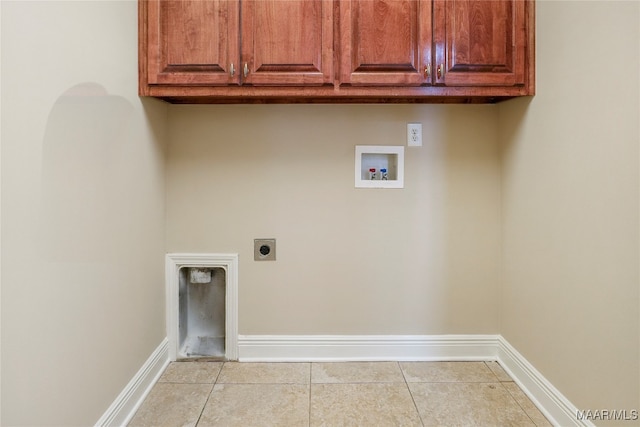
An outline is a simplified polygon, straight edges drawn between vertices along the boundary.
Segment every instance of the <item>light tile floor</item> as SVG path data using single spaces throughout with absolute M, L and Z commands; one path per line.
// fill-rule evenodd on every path
M 129 427 L 166 426 L 284 426 L 507 426 L 550 426 L 549 422 L 505 372 L 497 362 L 388 362 L 280 363 L 196 362 L 171 362 L 131 421 Z

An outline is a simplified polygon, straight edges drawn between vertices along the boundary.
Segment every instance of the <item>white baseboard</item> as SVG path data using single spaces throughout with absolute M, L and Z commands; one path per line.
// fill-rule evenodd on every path
M 579 410 L 537 370 L 513 347 L 500 335 L 498 342 L 498 360 L 501 365 L 533 402 L 554 425 L 565 426 L 590 427 L 596 426 L 589 420 L 585 419 L 579 420 L 577 415 Z
M 578 420 L 576 407 L 500 335 L 386 335 L 382 336 L 362 335 L 239 335 L 238 340 L 238 358 L 239 362 L 330 361 L 498 361 L 501 365 L 554 426 L 595 427 L 591 420 Z M 169 362 L 168 343 L 166 338 L 149 358 L 97 423 L 96 426 L 120 426 L 128 423 Z
M 307 336 L 271 335 L 240 335 L 238 341 L 239 361 L 348 361 L 352 360 L 367 361 L 392 360 L 396 361 L 419 360 L 423 361 L 462 360 L 496 360 L 497 352 L 498 335 L 386 335 L 382 336 L 364 335 L 345 336 L 341 335 L 311 335 Z
M 115 400 L 99 420 L 95 424 L 96 427 L 108 427 L 125 426 L 131 419 L 140 405 L 160 376 L 169 362 L 168 351 L 168 340 L 165 338 Z

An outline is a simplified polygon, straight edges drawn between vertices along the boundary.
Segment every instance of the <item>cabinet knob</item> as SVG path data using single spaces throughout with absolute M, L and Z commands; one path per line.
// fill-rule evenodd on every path
M 245 61 L 243 71 L 245 79 L 248 75 L 249 71 L 248 65 Z
M 425 68 L 425 74 L 427 79 L 430 79 L 431 77 L 431 68 L 430 64 L 427 64 Z
M 437 78 L 439 79 L 443 77 L 444 71 L 444 66 L 443 64 L 439 64 L 437 68 Z
M 231 63 L 230 68 L 230 76 L 233 77 L 234 77 L 235 73 L 235 68 L 233 63 Z

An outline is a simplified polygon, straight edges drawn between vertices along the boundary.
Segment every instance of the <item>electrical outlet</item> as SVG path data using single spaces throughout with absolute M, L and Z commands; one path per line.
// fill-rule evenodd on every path
M 422 123 L 407 123 L 407 146 L 422 146 Z
M 273 239 L 254 239 L 254 261 L 276 261 L 276 240 L 272 238 Z

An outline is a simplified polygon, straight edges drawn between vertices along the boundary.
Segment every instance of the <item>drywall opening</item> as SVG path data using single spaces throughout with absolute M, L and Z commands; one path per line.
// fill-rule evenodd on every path
M 223 267 L 184 267 L 179 269 L 179 315 L 177 360 L 196 358 L 211 358 L 225 360 L 225 318 L 226 273 Z
M 167 336 L 169 343 L 169 358 L 174 361 L 179 360 L 195 359 L 238 360 L 237 329 L 237 270 L 238 258 L 237 254 L 168 254 L 166 260 L 167 312 Z

